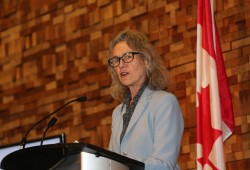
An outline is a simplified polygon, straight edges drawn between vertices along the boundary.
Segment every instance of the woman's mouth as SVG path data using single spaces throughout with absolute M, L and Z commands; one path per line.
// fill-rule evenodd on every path
M 120 76 L 123 77 L 129 74 L 128 72 L 122 72 L 121 71 Z

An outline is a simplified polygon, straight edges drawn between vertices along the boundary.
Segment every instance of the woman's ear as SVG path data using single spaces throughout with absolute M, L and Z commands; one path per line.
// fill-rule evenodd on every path
M 147 68 L 149 67 L 149 60 L 146 58 L 144 58 L 144 62 Z

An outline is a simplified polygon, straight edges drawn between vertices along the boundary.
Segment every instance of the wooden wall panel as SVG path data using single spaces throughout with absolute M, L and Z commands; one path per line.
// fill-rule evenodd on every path
M 185 127 L 179 160 L 181 169 L 196 169 L 196 116 L 195 112 L 196 60 L 196 32 L 197 0 L 161 0 L 157 1 L 151 0 L 146 1 L 138 0 L 67 0 L 63 1 L 57 0 L 24 0 L 14 1 L 0 0 L 0 125 L 0 145 L 20 142 L 26 131 L 37 121 L 70 100 L 83 95 L 88 97 L 88 101 L 84 103 L 75 103 L 68 106 L 55 115 L 59 120 L 47 135 L 55 135 L 61 133 L 66 133 L 67 142 L 81 141 L 94 144 L 104 148 L 108 148 L 112 111 L 117 104 L 108 93 L 111 80 L 106 68 L 109 43 L 122 29 L 136 29 L 145 33 L 156 46 L 167 68 L 171 71 L 174 82 L 173 93 L 177 96 L 184 114 Z M 236 129 L 234 133 L 224 144 L 227 169 L 247 169 L 250 165 L 250 34 L 250 0 L 238 1 L 215 1 L 215 15 L 218 27 L 234 108 Z M 28 139 L 40 138 L 49 119 L 29 133 Z

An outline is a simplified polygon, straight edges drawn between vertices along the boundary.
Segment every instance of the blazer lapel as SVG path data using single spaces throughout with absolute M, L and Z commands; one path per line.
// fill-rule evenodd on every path
M 128 126 L 126 132 L 124 136 L 125 139 L 126 137 L 130 132 L 133 128 L 138 120 L 142 114 L 144 109 L 145 109 L 148 104 L 149 100 L 152 96 L 152 91 L 147 87 L 146 86 L 145 90 L 139 100 L 134 111 Z

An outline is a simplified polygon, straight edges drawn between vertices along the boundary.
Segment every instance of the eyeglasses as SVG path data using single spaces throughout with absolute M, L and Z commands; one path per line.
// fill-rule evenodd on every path
M 108 62 L 112 67 L 116 67 L 119 66 L 120 62 L 121 59 L 124 63 L 129 63 L 133 61 L 135 53 L 136 54 L 142 54 L 139 52 L 126 52 L 128 53 L 124 53 L 121 57 L 113 57 L 108 60 Z

